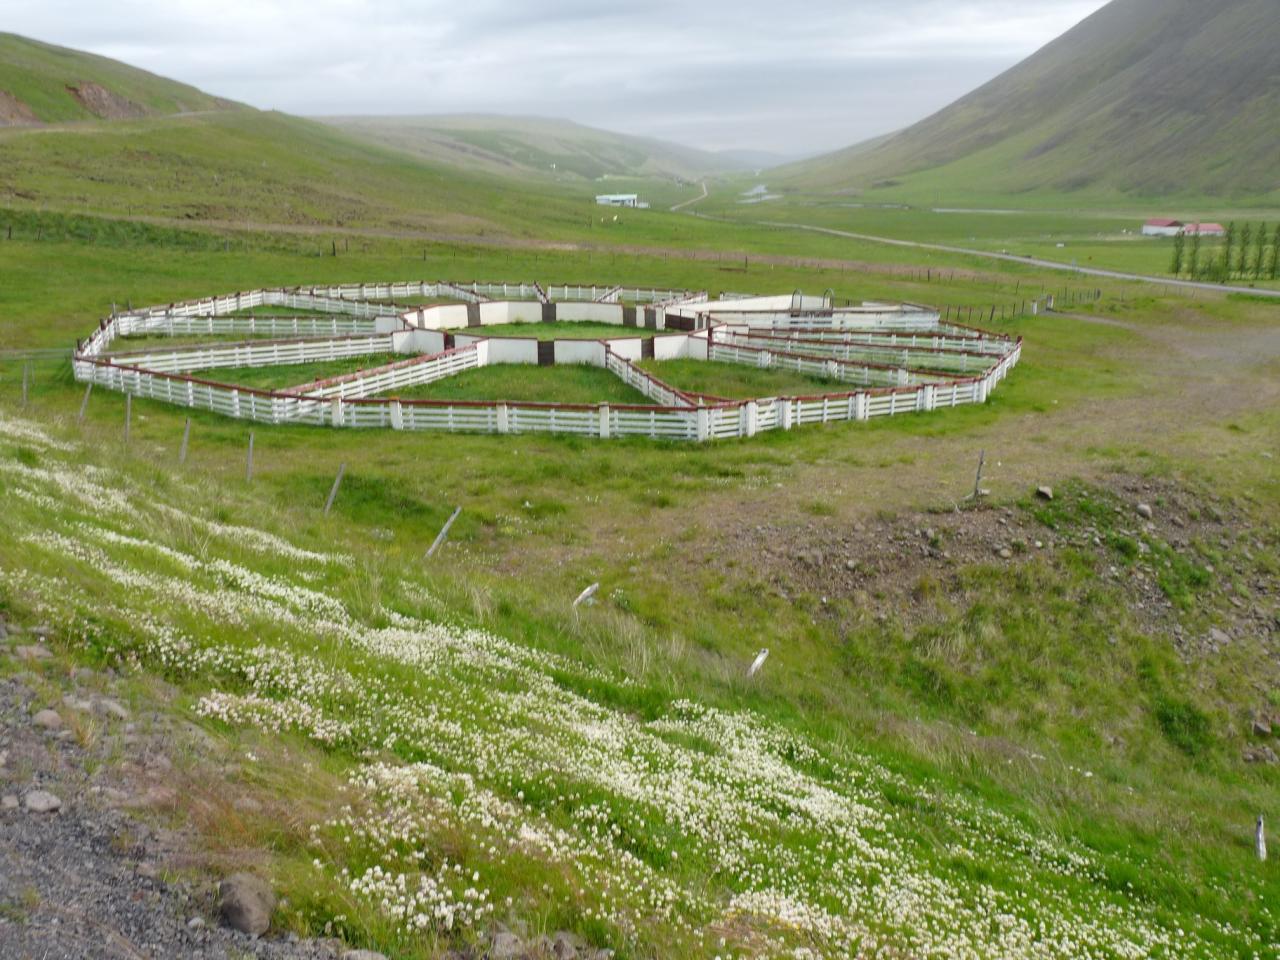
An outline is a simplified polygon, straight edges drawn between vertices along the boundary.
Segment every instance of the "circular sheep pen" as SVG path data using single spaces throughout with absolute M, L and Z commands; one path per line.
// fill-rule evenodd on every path
M 548 432 L 600 437 L 639 436 L 696 441 L 752 436 L 761 431 L 982 403 L 1020 358 L 1021 340 L 942 319 L 938 311 L 920 305 L 871 303 L 837 308 L 830 297 L 721 295 L 718 299 L 687 291 L 557 285 L 407 282 L 257 290 L 115 313 L 78 346 L 73 359 L 75 379 L 125 393 L 262 423 L 502 433 Z M 394 391 L 416 388 L 465 371 L 498 364 L 589 365 L 607 370 L 652 402 L 645 404 L 590 404 L 397 398 Z M 839 389 L 803 395 L 731 399 L 678 389 L 636 365 L 646 360 L 690 359 L 796 373 L 834 383 Z M 329 362 L 364 357 L 386 359 L 379 365 L 282 389 L 257 389 L 192 375 L 199 371 Z M 618 328 L 618 336 L 554 339 L 486 334 L 484 327 L 584 321 Z M 182 338 L 183 342 L 130 349 L 138 338 Z M 265 307 L 293 312 L 287 315 L 254 313 Z M 244 337 L 232 343 L 197 339 L 230 336 Z

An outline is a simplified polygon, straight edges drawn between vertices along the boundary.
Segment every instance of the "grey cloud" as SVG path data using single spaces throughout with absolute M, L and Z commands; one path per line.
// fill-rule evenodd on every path
M 411 0 L 222 0 L 217 5 L 197 0 L 48 0 L 40 4 L 0 0 L 6 29 L 121 59 L 235 99 L 303 114 L 350 113 L 507 112 L 560 116 L 627 132 L 668 137 L 708 148 L 755 147 L 794 154 L 838 147 L 906 125 L 985 81 L 1101 6 L 1105 0 L 822 0 L 785 4 L 770 0 L 540 0 L 536 2 Z

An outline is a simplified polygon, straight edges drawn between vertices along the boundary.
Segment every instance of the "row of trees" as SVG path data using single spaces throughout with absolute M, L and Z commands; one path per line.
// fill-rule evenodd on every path
M 1201 234 L 1195 232 L 1189 237 L 1182 233 L 1175 237 L 1173 255 L 1170 270 L 1174 276 L 1186 275 L 1194 279 L 1222 282 L 1230 280 L 1276 280 L 1280 274 L 1280 223 L 1270 235 L 1266 223 L 1256 226 L 1246 223 L 1240 230 L 1233 221 L 1227 228 L 1222 244 L 1203 250 Z

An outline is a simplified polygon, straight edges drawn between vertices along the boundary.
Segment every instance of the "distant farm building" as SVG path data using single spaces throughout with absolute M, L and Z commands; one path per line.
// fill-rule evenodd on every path
M 602 206 L 647 209 L 650 204 L 640 201 L 637 194 L 606 194 L 596 196 L 596 203 Z
M 1146 236 L 1175 236 L 1183 232 L 1185 224 L 1180 221 L 1169 219 L 1157 218 L 1148 220 L 1142 228 L 1142 234 Z
M 1215 223 L 1202 223 L 1190 224 L 1177 220 L 1162 218 L 1149 219 L 1143 226 L 1142 231 L 1143 236 L 1164 237 L 1169 237 L 1181 235 L 1191 236 L 1195 235 L 1204 236 L 1223 236 L 1227 232 L 1221 224 Z

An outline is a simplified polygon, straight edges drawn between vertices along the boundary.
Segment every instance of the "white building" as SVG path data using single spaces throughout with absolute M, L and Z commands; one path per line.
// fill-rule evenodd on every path
M 1143 225 L 1142 232 L 1143 236 L 1171 237 L 1179 235 L 1185 229 L 1185 224 L 1177 220 L 1158 218 L 1149 220 Z
M 596 196 L 596 203 L 603 206 L 618 207 L 625 207 L 641 209 L 647 209 L 650 205 L 646 202 L 641 202 L 637 194 L 606 194 Z

